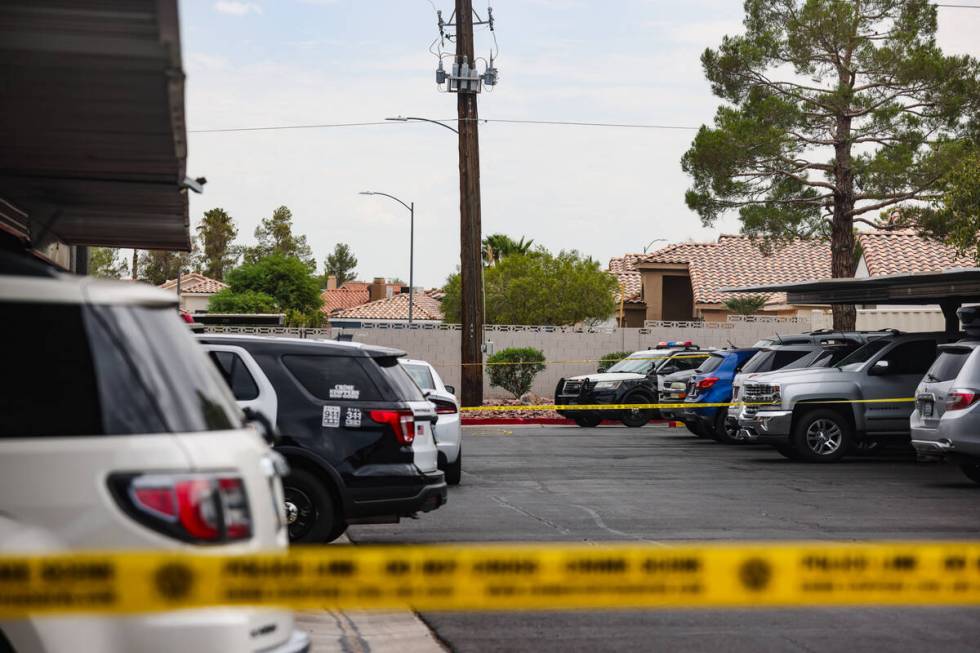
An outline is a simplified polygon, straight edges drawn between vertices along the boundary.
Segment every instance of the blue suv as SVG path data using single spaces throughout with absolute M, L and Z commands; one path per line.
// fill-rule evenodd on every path
M 758 347 L 715 351 L 701 364 L 689 380 L 685 403 L 691 406 L 676 412 L 676 418 L 681 420 L 693 432 L 705 433 L 722 443 L 735 443 L 738 427 L 727 420 L 728 412 L 726 407 L 714 407 L 696 408 L 697 403 L 729 403 L 732 399 L 734 378 L 741 370 L 744 364 L 758 352 Z

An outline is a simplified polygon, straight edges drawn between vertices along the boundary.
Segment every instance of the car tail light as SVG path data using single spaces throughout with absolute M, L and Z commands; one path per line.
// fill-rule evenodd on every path
M 430 397 L 429 401 L 435 405 L 437 414 L 454 414 L 458 413 L 458 409 L 455 403 L 453 402 L 441 399 L 435 399 Z
M 706 390 L 711 388 L 714 384 L 718 382 L 719 378 L 710 376 L 697 380 L 696 386 L 698 390 Z
M 945 407 L 947 411 L 965 409 L 980 399 L 980 392 L 973 389 L 952 389 L 947 394 L 945 401 Z
M 411 444 L 414 440 L 415 435 L 414 414 L 409 410 L 373 410 L 369 413 L 372 420 L 380 424 L 388 424 L 392 429 L 398 442 L 406 445 Z
M 242 478 L 236 475 L 219 473 L 173 475 L 165 474 L 115 474 L 110 477 L 110 488 L 116 500 L 128 515 L 149 528 L 183 541 L 198 543 L 217 543 L 250 539 L 252 532 L 252 522 L 247 495 Z

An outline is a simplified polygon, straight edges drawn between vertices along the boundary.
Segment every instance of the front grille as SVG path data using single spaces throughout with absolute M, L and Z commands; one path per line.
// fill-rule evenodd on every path
M 582 381 L 573 381 L 569 380 L 564 383 L 561 393 L 561 396 L 577 396 L 580 394 L 582 387 Z
M 749 383 L 745 385 L 740 400 L 746 403 L 776 403 L 780 399 L 776 388 L 768 384 L 760 383 Z

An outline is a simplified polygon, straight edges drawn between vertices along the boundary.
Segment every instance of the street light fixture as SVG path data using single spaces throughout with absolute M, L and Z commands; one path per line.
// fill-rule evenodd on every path
M 409 300 L 408 321 L 410 327 L 413 322 L 414 292 L 414 202 L 407 204 L 400 199 L 394 196 L 383 192 L 371 191 L 362 191 L 358 194 L 365 195 L 377 195 L 387 197 L 396 201 L 410 211 L 410 263 Z
M 643 248 L 643 253 L 646 254 L 651 245 L 652 245 L 657 242 L 665 242 L 668 240 L 665 238 L 658 238 L 651 241 Z
M 398 116 L 394 117 L 388 117 L 384 120 L 393 121 L 398 121 L 402 122 L 417 121 L 427 122 L 441 126 L 457 134 L 459 133 L 458 130 L 441 121 L 434 120 L 420 117 L 402 116 Z

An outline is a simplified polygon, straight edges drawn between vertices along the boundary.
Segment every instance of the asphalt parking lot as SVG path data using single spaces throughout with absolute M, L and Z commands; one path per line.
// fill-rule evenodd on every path
M 438 511 L 397 525 L 351 527 L 349 535 L 357 543 L 423 543 L 485 541 L 637 541 L 655 544 L 688 540 L 961 539 L 980 536 L 980 488 L 949 466 L 916 464 L 912 455 L 893 451 L 822 467 L 789 461 L 769 449 L 753 446 L 728 447 L 694 437 L 677 428 L 473 427 L 464 430 L 463 485 L 450 491 L 450 502 Z M 691 651 L 820 650 L 976 650 L 980 635 L 980 610 L 927 608 L 799 609 L 787 610 L 421 614 L 445 645 L 453 651 L 528 650 L 544 651 L 649 650 Z

